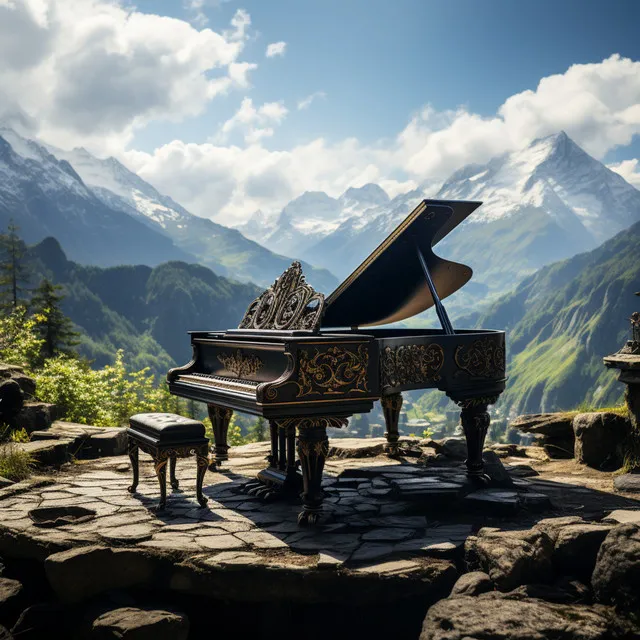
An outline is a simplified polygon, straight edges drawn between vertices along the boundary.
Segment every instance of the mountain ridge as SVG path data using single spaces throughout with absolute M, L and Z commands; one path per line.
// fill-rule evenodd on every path
M 238 231 L 194 215 L 131 171 L 114 158 L 98 159 L 83 148 L 65 151 L 22 136 L 9 128 L 0 126 L 0 228 L 6 227 L 9 220 L 15 217 L 27 242 L 36 242 L 48 236 L 56 237 L 75 261 L 103 266 L 143 263 L 153 266 L 171 259 L 204 264 L 222 275 L 267 286 L 290 265 L 293 259 L 273 253 L 256 242 L 246 238 Z M 318 269 L 304 262 L 305 270 L 319 290 L 331 291 L 338 281 L 327 269 Z

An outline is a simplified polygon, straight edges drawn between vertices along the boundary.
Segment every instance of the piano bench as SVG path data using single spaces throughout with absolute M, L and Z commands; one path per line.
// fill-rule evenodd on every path
M 205 429 L 202 423 L 176 414 L 162 413 L 146 413 L 130 416 L 130 425 L 127 430 L 128 450 L 133 472 L 133 483 L 127 491 L 135 494 L 139 479 L 139 449 L 153 456 L 155 470 L 160 486 L 160 499 L 157 509 L 162 510 L 166 503 L 166 472 L 167 462 L 170 462 L 170 482 L 172 489 L 177 490 L 179 485 L 175 475 L 176 458 L 196 455 L 197 469 L 196 494 L 200 507 L 205 507 L 208 501 L 202 492 L 202 486 L 208 463 L 209 440 L 205 436 Z

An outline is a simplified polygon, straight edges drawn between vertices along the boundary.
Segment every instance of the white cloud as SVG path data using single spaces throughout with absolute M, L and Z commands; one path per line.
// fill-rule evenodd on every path
M 414 115 L 394 140 L 365 145 L 352 138 L 331 145 L 322 138 L 285 150 L 268 150 L 259 143 L 273 133 L 273 123 L 256 121 L 257 115 L 251 115 L 249 126 L 234 122 L 230 129 L 244 132 L 246 148 L 235 146 L 225 147 L 218 136 L 208 145 L 191 145 L 175 141 L 148 154 L 127 153 L 126 160 L 145 177 L 197 213 L 231 225 L 247 217 L 255 210 L 274 211 L 305 190 L 323 190 L 336 197 L 349 186 L 359 186 L 370 181 L 378 182 L 393 195 L 425 183 L 436 184 L 464 165 L 473 162 L 485 162 L 495 155 L 514 149 L 534 139 L 563 129 L 589 152 L 599 157 L 615 146 L 628 144 L 634 134 L 640 132 L 640 63 L 615 56 L 596 64 L 573 65 L 565 73 L 543 78 L 536 89 L 510 96 L 493 117 L 483 117 L 464 108 L 440 113 L 428 105 Z M 215 179 L 221 183 L 213 194 L 211 184 Z M 248 114 L 260 111 L 249 102 Z
M 0 112 L 17 108 L 15 103 L 38 122 L 40 136 L 60 146 L 84 145 L 96 150 L 119 152 L 131 140 L 134 130 L 152 121 L 177 120 L 200 114 L 214 97 L 235 87 L 248 85 L 247 75 L 256 65 L 240 61 L 250 20 L 246 12 L 239 10 L 232 20 L 232 28 L 221 34 L 208 29 L 198 30 L 183 20 L 139 12 L 112 0 L 22 0 L 18 2 L 0 4 Z
M 318 91 L 297 102 L 299 103 L 297 105 L 298 110 L 303 110 L 308 108 L 312 103 L 314 101 L 319 98 L 325 98 L 327 94 L 323 91 Z
M 213 141 L 219 143 L 225 142 L 233 132 L 240 131 L 244 137 L 245 143 L 254 144 L 263 138 L 272 136 L 274 132 L 273 126 L 281 123 L 287 115 L 288 111 L 282 102 L 275 102 L 265 103 L 258 108 L 254 107 L 252 99 L 245 96 L 240 107 L 233 117 L 225 122 L 216 136 L 214 136 Z
M 607 165 L 609 169 L 619 174 L 628 182 L 640 190 L 640 161 L 637 159 L 630 159 Z
M 278 56 L 284 56 L 286 48 L 286 42 L 282 41 L 272 43 L 268 45 L 265 54 L 267 58 L 270 58 Z

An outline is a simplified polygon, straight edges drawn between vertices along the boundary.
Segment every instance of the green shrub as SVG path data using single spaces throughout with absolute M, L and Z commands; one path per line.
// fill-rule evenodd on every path
M 31 472 L 33 465 L 33 460 L 30 454 L 17 448 L 13 442 L 0 445 L 0 476 L 16 482 L 28 478 Z

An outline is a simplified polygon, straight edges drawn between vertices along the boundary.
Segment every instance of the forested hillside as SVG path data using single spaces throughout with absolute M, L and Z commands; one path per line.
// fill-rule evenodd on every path
M 181 262 L 169 262 L 153 268 L 145 266 L 126 266 L 106 268 L 83 266 L 68 260 L 56 239 L 48 238 L 28 249 L 26 262 L 34 284 L 46 275 L 55 283 L 63 285 L 66 296 L 62 304 L 63 309 L 82 332 L 79 352 L 101 366 L 112 361 L 118 348 L 124 348 L 132 368 L 150 366 L 154 372 L 161 374 L 176 363 L 186 362 L 190 355 L 188 329 L 224 329 L 237 326 L 247 306 L 259 294 L 259 289 L 250 284 L 241 284 L 217 275 L 205 267 Z

